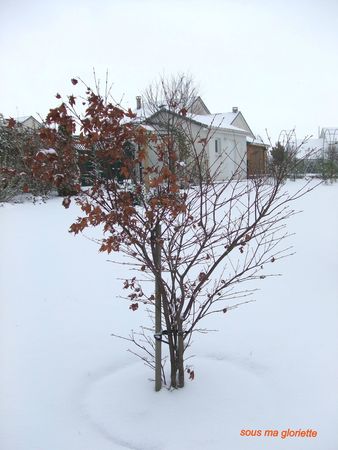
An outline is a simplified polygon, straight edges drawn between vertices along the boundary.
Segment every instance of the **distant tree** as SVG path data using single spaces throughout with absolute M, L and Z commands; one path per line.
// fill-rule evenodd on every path
M 286 161 L 287 157 L 287 153 L 285 148 L 280 142 L 276 142 L 275 148 L 274 146 L 271 151 L 272 163 L 275 166 L 283 166 L 283 163 Z
M 296 138 L 295 130 L 288 131 L 284 130 L 279 134 L 279 139 L 275 145 L 271 147 L 269 159 L 270 173 L 272 176 L 282 178 L 285 180 L 288 178 L 296 179 L 294 178 L 303 176 L 306 171 L 306 169 L 309 165 L 309 161 L 313 156 L 317 149 L 309 149 L 305 151 L 301 150 L 308 141 L 310 137 L 305 137 L 300 143 Z
M 168 77 L 162 76 L 155 82 L 149 85 L 146 89 L 143 95 L 143 107 L 147 114 L 147 115 L 154 114 L 163 108 L 166 110 L 179 115 L 185 116 L 191 109 L 198 96 L 198 91 L 195 85 L 192 77 L 185 74 L 179 74 L 177 75 Z
M 36 159 L 33 172 L 37 178 L 45 177 L 56 184 L 60 175 L 69 179 L 69 187 L 77 192 L 76 200 L 83 214 L 70 228 L 76 235 L 88 227 L 103 225 L 103 235 L 100 252 L 121 252 L 129 258 L 129 263 L 140 271 L 137 276 L 125 280 L 124 287 L 131 311 L 136 311 L 144 304 L 154 312 L 160 312 L 160 329 L 154 329 L 148 335 L 146 327 L 142 328 L 140 340 L 134 332 L 128 339 L 144 352 L 140 355 L 150 367 L 155 367 L 156 342 L 166 342 L 170 364 L 169 383 L 172 388 L 183 387 L 185 380 L 184 354 L 191 344 L 193 333 L 203 331 L 201 323 L 205 317 L 214 314 L 228 314 L 231 309 L 250 300 L 236 301 L 252 293 L 241 284 L 266 278 L 265 266 L 289 254 L 290 250 L 284 243 L 286 236 L 285 221 L 294 213 L 289 204 L 311 188 L 306 183 L 297 193 L 289 194 L 283 186 L 286 170 L 284 158 L 280 162 L 273 178 L 267 176 L 249 180 L 242 179 L 236 169 L 230 180 L 220 183 L 205 170 L 211 133 L 201 140 L 184 124 L 182 111 L 174 114 L 185 142 L 189 144 L 184 176 L 186 182 L 183 188 L 181 176 L 177 171 L 177 165 L 181 162 L 177 143 L 172 137 L 176 127 L 169 127 L 166 132 L 160 127 L 153 132 L 147 124 L 139 124 L 132 112 L 123 110 L 120 106 L 86 86 L 86 97 L 72 95 L 58 107 L 51 110 L 46 119 L 47 128 L 40 132 L 47 148 L 58 148 L 59 135 L 55 128 L 61 126 L 73 133 L 77 126 L 80 131 L 78 139 L 88 158 L 103 158 L 113 166 L 118 163 L 120 172 L 128 183 L 120 181 L 113 172 L 105 177 L 98 171 L 90 187 L 82 187 L 76 180 L 72 183 L 67 173 L 68 161 L 72 162 L 76 157 L 76 147 L 67 141 L 64 145 L 62 155 L 52 155 L 49 161 Z M 142 275 L 154 280 L 154 289 L 148 291 L 142 283 Z M 77 112 L 77 103 L 84 103 L 84 113 Z M 133 145 L 134 152 L 125 152 L 126 144 Z M 68 195 L 64 200 L 64 206 L 69 207 L 71 199 Z M 163 381 L 166 371 L 162 366 Z M 77 79 L 71 81 L 76 86 Z
M 325 153 L 324 159 L 322 164 L 322 175 L 325 180 L 330 179 L 328 180 L 333 180 L 332 181 L 338 177 L 338 145 L 336 144 L 330 143 Z
M 199 171 L 203 168 L 206 176 L 207 169 L 206 152 L 202 149 L 198 150 L 198 141 L 202 138 L 199 134 L 198 130 L 193 133 L 191 120 L 185 120 L 194 118 L 193 109 L 194 104 L 198 98 L 198 91 L 195 85 L 192 77 L 185 74 L 177 74 L 179 75 L 167 77 L 163 76 L 155 82 L 149 85 L 142 96 L 142 105 L 145 116 L 145 122 L 154 128 L 158 141 L 160 141 L 164 149 L 166 149 L 169 169 L 178 176 L 182 185 L 194 181 L 198 181 Z M 205 158 L 199 162 L 203 165 L 198 169 L 198 160 L 201 154 Z M 208 142 L 213 134 L 209 132 Z M 190 178 L 186 178 L 188 173 Z
M 270 153 L 271 157 L 270 162 L 271 162 L 270 167 L 271 171 L 274 176 L 287 178 L 290 173 L 290 168 L 294 166 L 294 161 L 292 157 L 292 153 L 286 148 L 285 144 L 278 141 L 274 147 L 273 146 Z
M 9 201 L 23 192 L 29 193 L 35 196 L 47 196 L 53 186 L 50 182 L 44 181 L 42 177 L 39 180 L 33 175 L 31 161 L 37 157 L 43 150 L 40 138 L 38 134 L 35 130 L 28 129 L 16 124 L 14 120 L 10 120 L 8 124 L 0 124 L 0 201 Z

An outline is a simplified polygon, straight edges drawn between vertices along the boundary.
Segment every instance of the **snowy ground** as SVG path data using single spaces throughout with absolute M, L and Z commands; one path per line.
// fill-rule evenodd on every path
M 0 347 L 0 450 L 175 450 L 253 450 L 258 448 L 296 450 L 337 450 L 338 394 L 337 384 L 338 366 L 337 338 L 338 334 L 338 184 L 320 186 L 296 205 L 305 212 L 292 218 L 288 227 L 297 233 L 292 239 L 297 254 L 273 267 L 284 276 L 262 281 L 255 302 L 241 307 L 213 320 L 212 325 L 218 332 L 197 336 L 192 350 L 196 357 L 188 361 L 194 366 L 196 376 L 182 391 L 154 393 L 151 381 L 152 373 L 126 350 L 128 344 L 110 336 L 111 332 L 125 334 L 142 321 L 142 311 L 131 312 L 125 302 L 117 298 L 121 291 L 121 278 L 126 276 L 125 269 L 106 262 L 108 256 L 97 253 L 96 244 L 82 236 L 73 238 L 66 230 L 77 212 L 61 208 L 61 199 L 52 199 L 46 204 L 33 205 L 29 203 L 0 206 L 0 246 L 1 250 L 0 285 L 1 298 Z M 311 428 L 319 433 L 317 437 L 280 437 L 281 431 Z M 240 430 L 267 430 L 279 430 L 279 437 L 240 437 Z M 290 191 L 296 184 L 289 183 Z

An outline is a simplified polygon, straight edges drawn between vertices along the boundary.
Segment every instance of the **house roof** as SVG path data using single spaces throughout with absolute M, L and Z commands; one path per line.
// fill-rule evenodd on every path
M 22 116 L 15 118 L 15 122 L 19 124 L 20 125 L 30 127 L 30 125 L 25 123 L 31 120 L 34 125 L 33 126 L 34 128 L 39 127 L 41 127 L 42 123 L 33 116 L 31 115 L 29 116 Z
M 218 128 L 227 130 L 238 131 L 246 134 L 254 138 L 255 137 L 247 123 L 243 115 L 240 111 L 235 112 L 229 112 L 212 114 L 204 115 L 195 115 L 190 118 L 209 127 Z M 238 117 L 241 121 L 245 123 L 245 127 L 234 125 L 235 121 Z
M 230 127 L 237 114 L 235 113 L 229 112 L 227 113 L 220 113 L 204 115 L 195 115 L 191 116 L 192 119 L 208 126 L 225 128 Z
M 317 158 L 322 157 L 323 153 L 324 145 L 323 138 L 313 138 L 306 140 L 306 142 L 298 141 L 297 142 L 297 157 L 301 158 L 305 158 L 313 159 Z
M 187 115 L 187 117 L 193 121 L 206 126 L 210 128 L 215 128 L 225 130 L 229 130 L 244 133 L 248 133 L 247 130 L 234 126 L 229 123 L 231 118 L 232 117 L 228 116 L 234 113 L 216 113 L 218 114 L 198 115 Z
M 189 120 L 202 126 L 213 128 L 238 132 L 247 134 L 248 131 L 234 126 L 229 123 L 229 119 L 232 119 L 227 115 L 233 113 L 213 114 L 205 114 L 201 115 L 189 114 L 189 113 L 184 116 L 178 114 L 167 110 L 164 108 L 144 119 L 151 124 L 154 117 L 162 112 L 166 112 L 170 114 L 174 114 L 183 119 Z M 140 118 L 136 118 L 136 122 L 140 120 Z
M 257 135 L 253 138 L 252 136 L 247 136 L 246 138 L 247 142 L 253 145 L 255 145 L 263 147 L 263 146 L 267 148 L 271 146 L 269 145 L 271 144 L 264 142 L 263 138 L 259 135 Z
M 41 125 L 41 122 L 34 117 L 35 116 L 29 115 L 31 116 L 23 116 L 15 118 L 16 122 L 23 124 L 30 119 L 32 119 L 34 123 Z
M 29 116 L 24 116 L 16 117 L 14 120 L 17 125 L 21 127 L 30 128 L 37 129 L 35 128 L 40 128 L 43 124 L 35 118 L 35 117 L 31 115 Z M 8 124 L 11 119 L 13 120 L 13 118 L 4 118 L 2 114 L 0 114 L 0 124 L 5 126 L 8 125 Z
M 238 112 L 227 112 L 212 114 L 193 114 L 188 112 L 185 117 L 190 120 L 204 126 L 214 128 L 219 128 L 223 130 L 228 130 L 248 134 L 254 136 L 246 122 L 241 112 L 237 111 Z M 146 121 L 151 122 L 151 118 L 162 112 L 167 112 L 170 114 L 177 114 L 169 109 L 164 105 L 155 112 L 150 110 L 146 105 L 142 105 L 142 108 L 132 110 L 136 117 L 131 120 L 136 123 L 141 123 Z M 240 117 L 245 123 L 248 129 L 238 127 L 233 125 L 233 123 L 237 117 Z M 203 101 L 199 96 L 193 102 L 199 101 L 208 112 L 208 110 Z
M 16 120 L 16 122 L 22 123 L 24 122 L 31 117 L 34 117 L 32 116 L 20 116 L 22 117 L 18 117 L 14 120 Z

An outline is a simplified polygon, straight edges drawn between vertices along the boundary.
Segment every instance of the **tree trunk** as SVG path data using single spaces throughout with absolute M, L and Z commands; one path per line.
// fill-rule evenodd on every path
M 177 388 L 177 355 L 174 346 L 174 344 L 172 344 L 172 348 L 170 348 L 170 359 L 171 375 L 170 373 L 171 387 L 173 388 Z
M 170 377 L 171 381 L 171 388 L 180 388 L 184 387 L 184 346 L 182 326 L 182 321 L 179 319 L 177 322 L 177 328 L 169 340 L 170 362 L 171 373 Z
M 180 317 L 177 321 L 178 341 L 177 350 L 178 382 L 178 387 L 182 388 L 183 386 L 184 388 L 184 357 L 183 359 L 184 351 L 184 345 L 183 336 L 182 321 Z
M 155 262 L 158 273 L 155 279 L 155 333 L 160 335 L 162 326 L 161 327 L 162 318 L 161 295 L 160 287 L 161 257 L 161 248 L 159 242 L 161 231 L 161 227 L 159 223 L 156 227 L 155 234 L 156 243 L 155 248 Z M 155 391 L 157 392 L 161 390 L 162 384 L 162 376 L 161 371 L 162 367 L 161 340 L 155 338 Z

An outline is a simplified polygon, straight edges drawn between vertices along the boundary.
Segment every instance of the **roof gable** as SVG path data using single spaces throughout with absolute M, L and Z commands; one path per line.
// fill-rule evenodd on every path
M 194 99 L 189 109 L 189 113 L 193 114 L 194 115 L 206 115 L 211 113 L 199 95 L 195 100 Z
M 248 132 L 254 139 L 255 137 L 252 131 L 246 121 L 242 113 L 240 111 L 236 113 L 228 113 L 234 115 L 234 117 L 231 123 L 231 125 L 236 126 L 234 127 L 240 128 Z
M 29 128 L 35 129 L 36 128 L 40 128 L 42 125 L 35 117 L 31 116 L 22 116 L 24 117 L 19 117 L 15 119 L 16 122 L 24 127 Z

